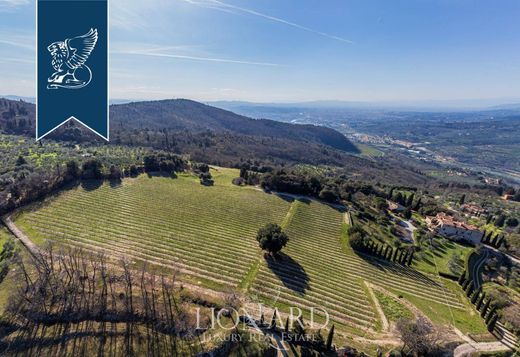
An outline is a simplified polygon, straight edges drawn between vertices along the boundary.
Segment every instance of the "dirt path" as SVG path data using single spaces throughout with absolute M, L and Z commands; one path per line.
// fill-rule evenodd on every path
M 15 225 L 10 216 L 5 216 L 1 218 L 4 224 L 13 235 L 22 242 L 22 243 L 28 250 L 33 256 L 39 255 L 40 251 L 39 247 L 31 241 L 27 235 L 26 235 Z
M 348 211 L 344 213 L 344 223 L 351 226 L 352 224 L 352 220 L 351 215 L 349 211 Z
M 455 357 L 462 357 L 471 356 L 475 352 L 493 352 L 506 351 L 511 350 L 499 341 L 495 342 L 483 343 L 466 343 L 459 346 L 454 350 L 453 355 Z
M 378 314 L 382 324 L 382 331 L 388 331 L 390 326 L 387 318 L 386 317 L 382 308 L 379 301 L 375 295 L 373 289 L 373 285 L 365 280 L 365 285 L 366 285 L 369 292 L 371 298 L 374 302 L 376 310 Z

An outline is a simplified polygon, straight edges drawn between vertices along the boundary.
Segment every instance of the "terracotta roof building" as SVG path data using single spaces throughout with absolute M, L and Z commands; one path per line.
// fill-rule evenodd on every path
M 426 217 L 426 222 L 430 229 L 445 237 L 458 241 L 465 241 L 475 245 L 479 244 L 484 234 L 477 227 L 455 219 L 455 218 L 444 213 L 439 213 L 434 217 Z

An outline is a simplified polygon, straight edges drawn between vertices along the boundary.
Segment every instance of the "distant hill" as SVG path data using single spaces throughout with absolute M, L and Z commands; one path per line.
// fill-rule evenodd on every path
M 266 164 L 297 163 L 317 164 L 343 166 L 345 162 L 355 159 L 349 154 L 357 152 L 357 148 L 345 137 L 333 129 L 311 125 L 295 125 L 269 120 L 257 120 L 238 115 L 231 112 L 188 100 L 180 99 L 148 102 L 137 102 L 110 106 L 111 132 L 111 143 L 135 146 L 140 146 L 166 150 L 181 154 L 189 154 L 193 160 L 228 166 L 235 166 L 246 160 L 252 160 Z M 16 101 L 0 98 L 0 132 L 18 135 L 34 136 L 35 124 L 35 105 L 21 100 Z M 51 139 L 82 142 L 101 143 L 100 139 L 80 125 L 72 121 L 47 137 Z
M 36 98 L 34 97 L 26 97 L 14 95 L 0 95 L 0 98 L 2 98 L 17 101 L 22 100 L 26 102 L 32 103 L 36 103 Z
M 186 99 L 176 99 L 174 100 L 167 100 L 131 103 L 111 106 L 111 121 L 116 125 L 122 125 L 126 127 L 140 129 L 144 128 L 157 129 L 167 129 L 197 133 L 207 131 L 220 132 L 259 137 L 269 137 L 302 141 L 308 141 L 329 146 L 336 149 L 348 152 L 357 152 L 357 148 L 343 135 L 337 131 L 323 126 L 305 125 L 294 125 L 266 119 L 253 119 L 228 111 Z
M 35 116 L 35 105 L 31 103 L 21 100 L 23 99 L 13 100 L 4 98 L 0 98 L 0 132 L 22 135 L 29 135 L 34 136 L 35 128 L 35 124 L 34 120 Z

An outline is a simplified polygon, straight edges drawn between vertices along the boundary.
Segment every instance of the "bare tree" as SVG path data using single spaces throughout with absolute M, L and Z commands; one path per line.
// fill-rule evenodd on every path
M 403 345 L 402 352 L 412 356 L 433 356 L 440 352 L 442 344 L 441 336 L 431 323 L 423 317 L 420 317 L 415 320 L 405 319 L 400 319 L 397 323 L 397 328 L 400 334 Z
M 187 353 L 194 355 L 202 350 L 198 334 L 204 331 L 196 331 L 193 314 L 176 297 L 180 293 L 175 283 L 175 274 L 170 278 L 155 275 L 147 270 L 146 263 L 137 274 L 126 261 L 114 262 L 102 254 L 89 254 L 80 250 L 72 249 L 57 252 L 50 246 L 25 261 L 18 257 L 14 260 L 19 283 L 8 304 L 2 322 L 11 328 L 0 327 L 0 355 L 8 355 L 17 350 L 22 350 L 30 355 L 60 355 L 64 354 L 81 355 L 94 345 L 99 355 L 105 354 L 127 356 L 142 354 L 155 355 L 176 355 Z

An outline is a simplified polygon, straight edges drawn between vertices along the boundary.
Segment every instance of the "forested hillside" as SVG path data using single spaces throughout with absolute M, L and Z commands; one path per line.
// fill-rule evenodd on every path
M 340 165 L 352 159 L 351 153 L 357 152 L 357 148 L 344 136 L 333 129 L 311 125 L 296 125 L 267 120 L 256 120 L 189 100 L 181 99 L 113 105 L 110 110 L 111 129 L 111 144 L 139 146 L 172 151 L 177 153 L 190 154 L 195 160 L 209 162 L 221 165 L 234 166 L 244 160 L 257 160 L 264 163 L 275 164 L 303 162 L 311 164 Z M 5 99 L 0 99 L 0 133 L 34 136 L 35 106 L 30 103 Z M 47 137 L 51 139 L 79 142 L 101 143 L 101 140 L 77 124 L 69 123 Z
M 253 119 L 194 101 L 183 99 L 141 102 L 111 106 L 111 121 L 116 128 L 120 124 L 126 128 L 139 129 L 147 128 L 152 129 L 166 129 L 185 130 L 195 133 L 206 131 L 225 132 L 253 136 L 271 137 L 294 140 L 304 140 L 325 145 L 348 152 L 357 152 L 356 147 L 342 134 L 332 129 L 320 126 L 308 125 L 296 125 L 263 119 Z

